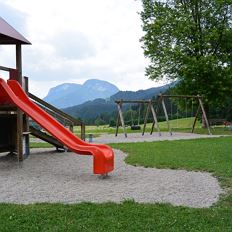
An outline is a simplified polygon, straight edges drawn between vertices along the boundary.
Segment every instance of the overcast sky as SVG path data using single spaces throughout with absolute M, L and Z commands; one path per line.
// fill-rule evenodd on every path
M 142 9 L 140 0 L 40 0 L 0 0 L 0 15 L 10 24 L 30 41 L 33 45 L 25 45 L 23 48 L 23 74 L 29 77 L 30 91 L 40 97 L 44 97 L 50 88 L 62 83 L 83 83 L 85 80 L 94 78 L 108 81 L 118 86 L 119 90 L 134 90 L 150 88 L 159 85 L 145 77 L 144 72 L 148 61 L 144 59 L 142 45 L 139 41 L 142 35 L 141 23 L 139 13 Z M 14 58 L 15 54 L 14 47 L 10 46 L 0 46 L 0 65 L 11 67 L 15 66 Z

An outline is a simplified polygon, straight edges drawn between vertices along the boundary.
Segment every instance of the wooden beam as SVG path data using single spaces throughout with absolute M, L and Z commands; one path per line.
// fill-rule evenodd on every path
M 23 76 L 23 86 L 25 91 L 28 96 L 29 93 L 29 79 L 28 81 L 29 78 L 25 76 Z
M 0 70 L 10 72 L 11 68 L 6 67 L 4 66 L 0 66 Z
M 83 122 L 81 125 L 81 138 L 84 142 L 86 138 L 84 137 L 86 137 L 85 134 L 86 136 L 85 129 L 85 125 Z
M 148 102 L 145 115 L 144 120 L 144 124 L 142 134 L 143 136 L 145 134 L 146 126 L 148 118 L 150 111 L 150 106 L 152 102 L 153 101 L 148 101 Z
M 170 125 L 168 116 L 165 104 L 164 99 L 163 97 L 161 101 L 162 103 L 162 105 L 166 120 L 168 128 L 170 135 L 172 135 L 172 133 Z
M 17 111 L 17 129 L 16 127 L 17 133 L 17 155 L 18 161 L 23 161 L 23 114 L 21 110 L 19 108 Z
M 165 95 L 161 94 L 158 96 L 168 98 L 168 97 L 173 98 L 198 98 L 196 99 L 201 98 L 203 97 L 196 95 Z
M 30 126 L 30 133 L 36 137 L 41 139 L 42 140 L 43 140 L 53 145 L 58 148 L 64 148 L 63 144 L 59 142 L 59 141 L 49 134 L 41 131 L 37 129 L 32 126 Z
M 121 103 L 148 103 L 151 101 L 149 100 L 117 100 L 114 102 L 118 104 Z M 152 101 L 153 103 L 156 101 Z
M 122 102 L 119 104 L 117 104 L 119 114 L 122 127 L 123 127 L 123 132 L 126 138 L 127 136 L 127 134 L 124 121 L 122 110 Z
M 17 44 L 16 47 L 16 68 L 18 71 L 18 81 L 22 87 L 22 46 L 19 44 Z
M 22 141 L 25 143 L 25 154 L 28 156 L 30 153 L 30 137 L 28 133 L 29 131 L 29 117 L 25 114 L 23 114 L 23 136 L 25 140 L 26 141 Z M 23 87 L 27 95 L 28 95 L 29 86 L 28 77 L 25 77 L 24 75 L 23 80 Z
M 28 92 L 30 98 L 36 102 L 40 103 L 43 106 L 47 107 L 48 109 L 53 111 L 59 115 L 60 115 L 64 118 L 68 119 L 70 121 L 75 123 L 75 125 L 80 125 L 83 123 L 81 122 L 80 122 L 68 114 L 67 114 L 61 110 L 60 110 L 52 105 L 41 99 L 29 92 L 29 94 Z
M 157 130 L 159 134 L 159 136 L 161 136 L 160 129 L 159 127 L 157 118 L 156 113 L 152 104 L 149 106 L 151 107 L 151 111 L 153 116 L 153 122 L 151 132 L 150 134 L 152 134 L 154 127 L 154 123 L 156 126 Z
M 45 111 L 49 114 L 56 119 L 58 119 L 64 122 L 68 122 L 68 124 L 74 124 L 74 122 L 70 120 L 65 118 L 56 112 L 53 111 L 48 108 L 46 108 L 46 107 L 42 105 L 37 103 L 38 102 L 33 102 L 36 104 Z
M 197 111 L 195 115 L 195 116 L 193 124 L 191 133 L 195 132 L 194 131 L 197 120 L 200 109 L 200 103 L 197 110 Z
M 69 125 L 69 129 L 73 134 L 74 130 L 72 129 L 74 129 L 73 124 L 71 124 Z
M 17 112 L 17 153 L 18 161 L 23 161 L 23 113 L 18 107 Z M 17 80 L 22 87 L 22 49 L 21 44 L 16 44 L 16 67 L 18 74 Z
M 116 126 L 115 135 L 117 138 L 119 126 L 120 120 L 119 110 L 118 112 L 116 122 Z
M 201 99 L 202 98 L 197 99 L 199 100 L 199 103 L 203 114 L 204 120 L 205 120 L 208 131 L 208 134 L 211 135 L 212 135 L 211 131 L 210 130 L 209 124 L 206 113 L 204 109 L 203 103 Z
M 198 98 L 196 99 L 201 98 L 203 97 L 196 95 L 198 96 L 194 95 L 164 95 L 160 94 L 157 96 L 161 97 L 165 97 L 166 98 L 170 97 L 175 98 Z M 156 101 L 152 100 L 115 100 L 115 104 L 116 102 L 117 104 L 121 102 L 122 103 L 149 103 L 151 101 L 152 103 L 156 103 Z
M 29 92 L 28 94 L 31 99 L 38 105 L 54 117 L 56 117 L 62 120 L 68 121 L 69 125 L 71 130 L 73 130 L 73 126 L 80 126 L 81 128 L 81 139 L 84 140 L 85 140 L 85 125 L 84 123 L 77 120 L 73 117 L 68 114 L 67 114 L 61 110 L 60 110 L 52 105 L 41 99 Z

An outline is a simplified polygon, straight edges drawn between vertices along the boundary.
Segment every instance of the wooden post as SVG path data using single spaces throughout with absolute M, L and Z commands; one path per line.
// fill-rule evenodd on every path
M 69 129 L 73 134 L 73 127 L 74 129 L 73 123 L 70 123 L 69 125 Z
M 169 121 L 167 112 L 164 100 L 164 99 L 161 95 L 162 100 L 161 98 L 162 105 L 166 120 L 168 128 L 170 135 L 172 135 L 172 133 Z
M 85 141 L 85 124 L 83 123 L 81 123 L 81 139 Z
M 17 129 L 16 127 L 17 131 L 17 155 L 18 161 L 23 161 L 23 115 L 21 111 L 22 110 L 17 109 Z
M 117 138 L 119 126 L 120 120 L 120 116 L 118 111 L 116 122 L 116 126 L 115 135 Z M 118 103 L 117 102 L 117 104 L 118 104 Z
M 29 84 L 28 77 L 24 76 L 23 79 L 23 87 L 27 95 L 29 95 Z
M 200 97 L 198 98 L 201 109 L 203 114 L 204 120 L 205 120 L 208 131 L 208 134 L 211 135 L 212 135 L 211 131 L 210 130 L 209 124 L 206 113 L 205 112 L 204 108 L 203 103 Z
M 12 80 L 16 80 L 17 82 L 19 74 L 17 69 L 10 69 L 9 72 L 9 79 Z
M 148 102 L 147 107 L 144 119 L 144 125 L 142 135 L 144 135 L 145 131 L 148 118 L 150 111 L 151 100 L 150 102 L 149 100 L 149 104 Z
M 151 107 L 151 111 L 153 116 L 153 122 L 151 132 L 150 134 L 152 134 L 154 127 L 154 123 L 156 126 L 157 130 L 159 134 L 159 136 L 161 136 L 160 129 L 159 127 L 157 118 L 156 113 L 152 104 L 149 106 Z
M 22 87 L 22 48 L 20 44 L 17 44 L 16 47 L 16 68 L 18 71 L 18 81 Z
M 153 131 L 154 131 L 155 121 L 153 121 L 150 134 L 152 135 Z
M 124 120 L 122 110 L 122 101 L 118 104 L 117 105 L 119 114 L 122 127 L 123 127 L 123 132 L 126 138 L 127 136 Z
M 17 111 L 17 153 L 18 159 L 19 161 L 23 161 L 23 113 L 19 108 Z M 16 68 L 18 72 L 18 81 L 22 87 L 22 55 L 21 44 L 17 44 L 16 47 Z
M 196 123 L 200 109 L 200 103 L 197 110 L 197 111 L 195 115 L 194 121 L 193 124 L 191 133 L 193 133 L 195 128 Z
M 23 136 L 25 139 L 25 141 L 23 141 L 25 144 L 25 154 L 28 156 L 30 153 L 30 134 L 29 130 L 30 132 L 29 125 L 29 117 L 27 115 L 23 114 Z M 27 95 L 28 95 L 29 91 L 29 86 L 28 77 L 24 76 L 23 79 L 23 87 Z

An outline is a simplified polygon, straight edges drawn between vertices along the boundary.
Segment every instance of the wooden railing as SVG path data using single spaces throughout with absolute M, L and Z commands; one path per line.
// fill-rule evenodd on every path
M 0 66 L 0 70 L 10 72 L 11 70 L 11 68 L 3 66 Z
M 76 126 L 80 126 L 81 128 L 81 139 L 84 140 L 85 140 L 85 125 L 84 123 L 79 121 L 71 116 L 60 110 L 52 105 L 41 99 L 31 93 L 28 93 L 28 96 L 38 105 L 44 110 L 59 121 L 65 126 L 68 126 L 71 132 L 72 131 L 73 133 L 73 127 Z

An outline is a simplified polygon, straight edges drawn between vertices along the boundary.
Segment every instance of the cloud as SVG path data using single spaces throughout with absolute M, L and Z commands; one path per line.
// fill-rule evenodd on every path
M 25 33 L 26 33 L 25 23 L 26 19 L 26 15 L 18 10 L 13 8 L 6 3 L 6 1 L 0 1 L 0 15 L 3 19 L 7 20 L 7 22 L 19 31 L 24 34 Z
M 53 39 L 53 44 L 55 47 L 57 56 L 64 57 L 62 58 L 73 60 L 78 60 L 85 59 L 92 56 L 96 55 L 96 51 L 94 46 L 89 39 L 89 38 L 82 33 L 77 31 L 69 31 L 65 30 L 61 32 L 59 33 L 61 34 L 56 34 Z
M 30 78 L 30 90 L 41 97 L 45 96 L 50 88 L 60 83 L 65 82 L 83 83 L 86 79 L 96 78 L 108 81 L 113 83 L 123 90 L 134 90 L 156 86 L 155 83 L 147 79 L 144 75 L 144 71 L 148 61 L 144 58 L 142 49 L 139 40 L 143 33 L 141 27 L 140 17 L 138 13 L 141 9 L 141 2 L 132 0 L 112 0 L 108 1 L 104 0 L 93 1 L 71 0 L 67 1 L 61 0 L 42 0 L 38 1 L 18 0 L 4 0 L 6 10 L 5 19 L 24 35 L 33 44 L 28 46 L 23 46 L 23 73 Z M 4 50 L 7 59 L 0 57 L 0 62 L 9 62 L 11 54 Z M 13 19 L 15 15 L 22 15 L 18 19 L 18 26 Z M 3 0 L 0 0 L 0 6 L 3 5 Z

